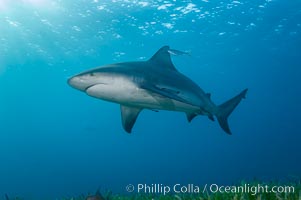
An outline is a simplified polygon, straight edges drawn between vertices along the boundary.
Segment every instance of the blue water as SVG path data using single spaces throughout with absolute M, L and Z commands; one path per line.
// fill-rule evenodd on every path
M 4 198 L 5 193 L 30 199 L 53 199 L 57 197 L 72 196 L 95 191 L 100 187 L 102 191 L 108 189 L 116 193 L 126 193 L 125 186 L 130 183 L 186 184 L 191 183 L 200 185 L 208 183 L 230 184 L 243 180 L 284 180 L 301 176 L 301 131 L 300 127 L 301 99 L 301 2 L 297 0 L 212 1 L 174 0 L 167 1 L 85 0 L 74 1 L 50 0 L 0 0 L 0 187 L 0 198 Z M 110 63 L 149 59 L 162 45 L 169 45 L 174 49 L 190 52 L 191 56 L 172 57 L 176 68 L 193 80 L 205 91 L 212 93 L 212 100 L 218 105 L 249 87 L 247 96 L 230 116 L 229 122 L 233 135 L 226 135 L 217 123 L 201 116 L 188 123 L 184 113 L 162 111 L 158 113 L 146 110 L 141 113 L 131 134 L 126 134 L 121 125 L 119 105 L 92 98 L 70 87 L 66 82 L 69 77 L 84 70 Z

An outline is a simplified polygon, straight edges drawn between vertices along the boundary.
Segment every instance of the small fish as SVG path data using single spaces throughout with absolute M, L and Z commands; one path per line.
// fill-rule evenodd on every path
M 8 200 L 9 200 L 9 198 L 7 194 L 5 194 L 5 199 Z
M 96 193 L 94 194 L 96 195 L 91 195 L 86 198 L 86 200 L 105 200 L 105 199 L 101 194 L 99 188 Z
M 181 51 L 173 49 L 169 49 L 168 52 L 169 54 L 178 56 L 179 55 L 190 55 L 190 53 L 188 52 Z

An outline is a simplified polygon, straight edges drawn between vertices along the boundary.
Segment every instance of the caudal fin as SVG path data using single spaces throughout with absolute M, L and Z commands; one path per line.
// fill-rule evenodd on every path
M 226 133 L 231 134 L 231 131 L 228 124 L 228 117 L 240 102 L 242 99 L 246 97 L 246 92 L 247 94 L 248 89 L 246 89 L 241 92 L 241 93 L 229 100 L 219 106 L 218 107 L 217 111 L 216 116 L 221 127 Z

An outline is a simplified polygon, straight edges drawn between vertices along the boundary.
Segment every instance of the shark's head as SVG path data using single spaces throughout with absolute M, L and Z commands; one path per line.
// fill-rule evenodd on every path
M 68 79 L 68 84 L 74 88 L 79 90 L 81 91 L 85 91 L 89 88 L 100 83 L 103 81 L 101 77 L 102 77 L 100 72 L 97 72 L 97 70 L 89 70 L 91 71 L 87 71 L 74 76 Z
M 128 100 L 128 98 L 132 98 L 129 91 L 136 92 L 137 88 L 136 84 L 132 82 L 132 77 L 122 72 L 128 72 L 117 64 L 114 65 L 107 65 L 81 73 L 72 77 L 68 80 L 68 84 L 72 87 L 86 93 L 88 95 L 97 98 L 109 101 L 116 102 L 120 103 Z

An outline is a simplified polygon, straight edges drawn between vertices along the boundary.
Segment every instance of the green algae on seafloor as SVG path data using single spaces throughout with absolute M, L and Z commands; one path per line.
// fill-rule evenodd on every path
M 243 181 L 239 184 L 236 184 L 236 186 L 243 186 L 246 184 L 251 186 L 255 186 L 259 184 L 262 185 L 266 185 L 270 188 L 274 186 L 278 186 L 285 185 L 294 187 L 294 192 L 281 193 L 265 192 L 260 192 L 255 194 L 249 193 L 240 192 L 232 193 L 214 193 L 206 192 L 198 194 L 169 194 L 165 195 L 155 194 L 143 194 L 121 195 L 117 194 L 113 195 L 110 193 L 104 196 L 106 200 L 275 200 L 301 200 L 301 180 L 291 182 L 287 183 L 273 182 L 265 183 L 261 183 L 258 181 L 254 181 L 248 184 Z M 70 198 L 68 199 L 61 199 L 64 200 L 87 200 L 84 198 Z

